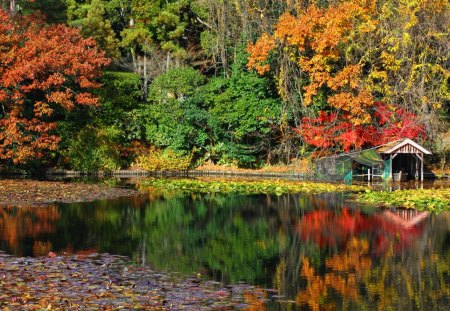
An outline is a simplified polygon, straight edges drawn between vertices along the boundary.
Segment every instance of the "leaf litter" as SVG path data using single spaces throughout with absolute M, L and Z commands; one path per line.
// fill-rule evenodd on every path
M 38 257 L 14 257 L 0 251 L 0 309 L 5 310 L 193 310 L 248 310 L 252 307 L 247 300 L 246 296 L 260 297 L 258 304 L 264 303 L 265 299 L 260 288 L 241 283 L 224 287 L 222 283 L 211 281 L 205 281 L 197 276 L 182 278 L 169 273 L 165 274 L 154 272 L 147 266 L 132 265 L 126 257 L 107 254 L 93 254 L 86 257 L 77 255 Z
M 111 199 L 120 197 L 136 195 L 138 191 L 127 188 L 111 187 L 104 184 L 94 184 L 79 182 L 43 181 L 15 179 L 5 179 L 0 181 L 0 205 L 43 205 L 58 202 L 65 203 L 82 202 L 106 199 Z

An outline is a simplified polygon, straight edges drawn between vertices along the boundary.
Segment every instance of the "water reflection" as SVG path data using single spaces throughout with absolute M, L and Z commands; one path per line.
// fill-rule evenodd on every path
M 438 215 L 398 210 L 381 210 L 349 204 L 341 194 L 265 196 L 183 194 L 175 192 L 158 193 L 153 191 L 147 194 L 130 198 L 79 204 L 63 204 L 44 207 L 0 207 L 0 231 L 1 249 L 18 256 L 42 256 L 51 251 L 83 254 L 102 252 L 125 255 L 140 263 L 144 262 L 159 270 L 170 270 L 189 274 L 198 273 L 208 278 L 230 283 L 243 281 L 265 288 L 273 288 L 279 298 L 271 302 L 264 301 L 274 293 L 262 290 L 260 297 L 248 296 L 246 301 L 258 310 L 331 309 L 382 309 L 411 310 L 425 308 L 436 310 L 444 309 L 449 305 L 450 277 L 450 212 Z
M 308 213 L 298 222 L 298 233 L 301 240 L 291 250 L 290 254 L 282 259 L 284 271 L 280 271 L 280 288 L 291 297 L 295 297 L 295 302 L 299 305 L 308 305 L 312 310 L 333 309 L 382 309 L 407 310 L 422 309 L 433 305 L 432 310 L 439 310 L 448 304 L 449 274 L 448 215 L 434 216 L 413 211 L 385 211 L 370 215 L 364 214 L 359 211 L 345 208 L 340 211 L 319 210 Z M 291 277 L 293 269 L 297 269 L 300 273 Z

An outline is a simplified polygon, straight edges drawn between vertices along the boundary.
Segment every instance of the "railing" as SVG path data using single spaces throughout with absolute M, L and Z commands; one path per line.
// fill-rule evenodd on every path
M 131 177 L 243 177 L 266 178 L 280 178 L 300 180 L 304 180 L 310 177 L 303 173 L 288 173 L 266 172 L 243 172 L 235 171 L 213 170 L 190 170 L 168 171 L 157 171 L 135 170 L 124 170 L 102 171 L 94 171 L 90 172 L 86 171 L 64 170 L 52 170 L 47 172 L 48 176 L 82 177 L 84 176 L 101 177 L 124 177 L 122 178 Z
M 383 171 L 380 171 L 376 169 L 371 170 L 369 168 L 366 174 L 355 174 L 353 175 L 353 179 L 357 180 L 361 179 L 364 181 L 368 181 L 370 182 L 376 180 L 374 179 L 379 179 L 379 180 L 383 179 L 384 173 L 383 175 Z

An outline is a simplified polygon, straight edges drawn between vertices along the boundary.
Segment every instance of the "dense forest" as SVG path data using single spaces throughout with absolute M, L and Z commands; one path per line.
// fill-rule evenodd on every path
M 139 167 L 146 169 L 180 169 L 210 163 L 253 168 L 305 158 L 314 159 L 321 156 L 374 146 L 405 137 L 419 141 L 433 151 L 436 164 L 444 168 L 450 156 L 449 106 L 450 98 L 450 72 L 449 49 L 450 3 L 446 0 L 112 0 L 0 0 L 0 170 L 60 167 L 87 170 Z

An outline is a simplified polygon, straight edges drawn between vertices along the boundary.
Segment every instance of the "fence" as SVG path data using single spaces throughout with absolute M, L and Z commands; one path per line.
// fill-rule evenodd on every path
M 120 177 L 124 178 L 131 177 L 227 177 L 272 178 L 279 178 L 299 180 L 304 180 L 309 178 L 305 173 L 287 173 L 265 172 L 244 172 L 234 171 L 212 170 L 192 170 L 170 171 L 157 171 L 135 170 L 96 171 L 88 172 L 84 171 L 64 170 L 51 170 L 46 173 L 47 176 L 79 177 L 89 176 L 96 177 Z

